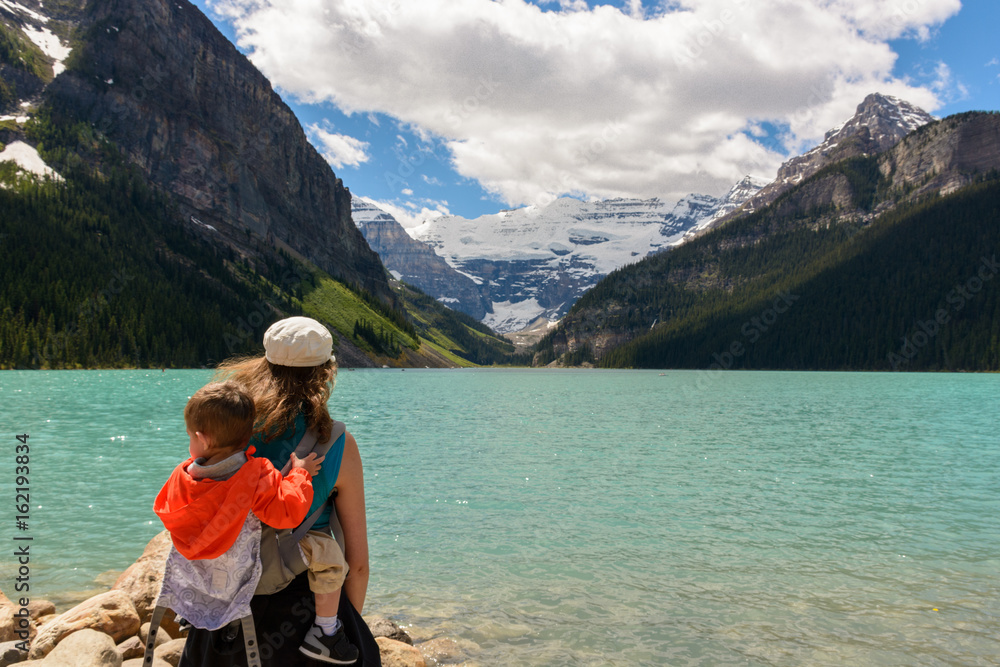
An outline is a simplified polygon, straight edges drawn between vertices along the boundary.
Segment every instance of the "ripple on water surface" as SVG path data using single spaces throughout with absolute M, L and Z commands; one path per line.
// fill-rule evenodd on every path
M 484 371 L 341 372 L 330 408 L 357 437 L 365 460 L 372 575 L 367 612 L 387 612 L 426 634 L 459 636 L 480 664 L 562 665 L 757 664 L 796 665 L 993 664 L 1000 651 L 1000 591 L 996 578 L 1000 549 L 1000 449 L 997 442 L 1000 376 L 815 373 L 700 373 Z M 187 452 L 181 411 L 189 395 L 211 377 L 208 371 L 0 373 L 4 423 L 32 434 L 36 586 L 48 597 L 95 589 L 100 574 L 128 566 L 159 527 L 149 509 L 160 484 Z

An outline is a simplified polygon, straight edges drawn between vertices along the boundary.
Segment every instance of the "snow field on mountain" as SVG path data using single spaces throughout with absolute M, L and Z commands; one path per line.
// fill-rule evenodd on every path
M 48 176 L 56 180 L 62 180 L 60 175 L 48 166 L 40 156 L 35 148 L 21 141 L 16 141 L 7 145 L 0 155 L 0 162 L 13 161 L 23 170 L 42 177 Z
M 672 207 L 659 200 L 613 200 L 598 202 L 583 202 L 572 199 L 560 199 L 543 209 L 533 207 L 484 216 L 471 220 L 455 216 L 438 217 L 407 230 L 413 238 L 428 244 L 456 270 L 467 272 L 466 262 L 476 259 L 500 261 L 544 261 L 553 269 L 572 266 L 574 259 L 587 264 L 590 272 L 605 273 L 670 245 L 679 235 L 665 238 L 662 231 Z

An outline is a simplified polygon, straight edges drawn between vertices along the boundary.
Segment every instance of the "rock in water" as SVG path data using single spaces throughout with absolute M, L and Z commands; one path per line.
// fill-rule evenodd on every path
M 454 664 L 461 662 L 465 657 L 466 653 L 458 641 L 445 637 L 441 637 L 418 644 L 416 648 L 420 651 L 429 665 Z
M 374 638 L 383 637 L 394 640 L 413 645 L 413 639 L 392 620 L 383 616 L 375 616 L 365 620 Z

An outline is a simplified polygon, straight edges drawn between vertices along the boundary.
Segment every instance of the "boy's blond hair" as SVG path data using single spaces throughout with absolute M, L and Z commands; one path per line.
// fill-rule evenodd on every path
M 253 399 L 240 383 L 230 380 L 223 382 L 213 382 L 199 389 L 189 400 L 184 411 L 185 422 L 189 430 L 202 432 L 208 439 L 213 450 L 233 450 L 242 449 L 248 442 L 253 431 L 256 411 Z

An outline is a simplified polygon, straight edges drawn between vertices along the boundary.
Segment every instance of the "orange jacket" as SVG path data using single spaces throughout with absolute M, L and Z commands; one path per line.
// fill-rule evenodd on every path
M 311 475 L 303 469 L 293 469 L 284 478 L 266 458 L 252 458 L 254 447 L 246 452 L 248 461 L 228 480 L 193 479 L 186 469 L 194 461 L 191 457 L 177 466 L 155 499 L 153 508 L 171 535 L 175 548 L 189 560 L 216 558 L 226 552 L 235 541 L 251 511 L 265 524 L 278 529 L 296 527 L 306 518 L 313 496 Z

